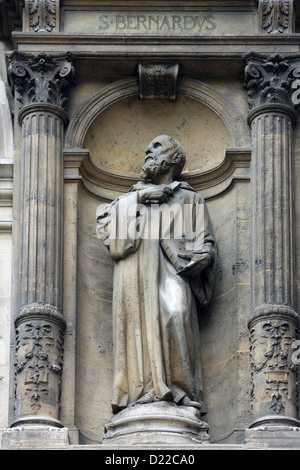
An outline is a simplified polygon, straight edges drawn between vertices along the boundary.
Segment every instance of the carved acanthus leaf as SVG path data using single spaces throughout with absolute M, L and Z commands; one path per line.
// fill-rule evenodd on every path
M 45 18 L 46 28 L 48 32 L 52 31 L 55 28 L 56 24 L 56 11 L 57 5 L 55 1 L 51 0 L 46 0 L 45 7 Z
M 283 33 L 290 32 L 293 18 L 292 19 L 293 11 L 293 0 L 260 0 L 261 22 L 261 26 L 263 31 L 267 33 Z
M 57 23 L 59 4 L 59 0 L 26 0 L 27 9 L 24 10 L 27 12 L 30 28 L 37 32 L 51 32 L 58 27 Z
M 29 3 L 29 22 L 31 27 L 35 30 L 39 26 L 40 20 L 39 9 L 40 11 L 40 5 L 39 0 L 30 0 Z

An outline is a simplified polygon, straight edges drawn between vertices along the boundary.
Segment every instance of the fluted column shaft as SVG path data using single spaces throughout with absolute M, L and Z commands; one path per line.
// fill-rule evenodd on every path
M 54 56 L 46 54 L 32 55 L 14 52 L 10 58 L 9 76 L 21 103 L 19 118 L 22 134 L 20 169 L 20 204 L 19 235 L 20 243 L 18 312 L 15 319 L 16 333 L 15 377 L 15 420 L 12 425 L 31 424 L 62 426 L 59 420 L 60 394 L 60 385 L 62 373 L 65 322 L 62 311 L 63 259 L 63 146 L 64 127 L 68 117 L 65 112 L 66 95 L 71 83 L 74 71 L 69 56 L 64 55 Z
M 250 351 L 252 371 L 252 383 L 251 390 L 254 420 L 251 426 L 274 425 L 299 426 L 297 402 L 297 387 L 296 366 L 292 360 L 293 351 L 292 344 L 298 333 L 299 317 L 294 308 L 294 271 L 292 153 L 293 127 L 296 122 L 296 114 L 292 100 L 292 83 L 299 74 L 299 57 L 295 56 L 292 61 L 279 55 L 266 57 L 252 54 L 248 59 L 245 71 L 245 83 L 248 90 L 250 110 L 248 121 L 250 125 L 253 149 L 252 158 L 252 289 L 252 304 L 253 310 L 248 325 L 250 333 Z
M 294 298 L 293 285 L 293 252 L 291 170 L 292 124 L 291 117 L 283 113 L 266 111 L 261 113 L 252 120 L 251 126 L 253 149 L 252 176 L 253 190 L 253 251 L 252 255 L 253 277 L 253 308 L 266 304 L 293 305 Z
M 48 110 L 38 108 L 24 116 L 22 122 L 22 156 L 23 160 L 22 171 L 22 201 L 21 212 L 22 216 L 21 245 L 22 257 L 20 261 L 20 305 L 28 305 L 38 303 L 49 304 L 60 310 L 62 305 L 62 241 L 61 237 L 63 222 L 62 218 L 63 202 L 63 172 L 62 149 L 64 124 L 61 118 Z

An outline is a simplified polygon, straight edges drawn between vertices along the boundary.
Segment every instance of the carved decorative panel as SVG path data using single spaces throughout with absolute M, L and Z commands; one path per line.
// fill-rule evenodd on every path
M 16 401 L 15 406 L 18 416 L 20 417 L 32 414 L 44 416 L 48 414 L 54 419 L 58 419 L 60 387 L 63 361 L 63 338 L 65 326 L 65 322 L 59 313 L 52 307 L 32 306 L 19 313 L 16 323 L 16 344 L 15 367 L 15 385 Z
M 36 32 L 46 32 L 50 33 L 59 30 L 59 8 L 60 0 L 25 0 L 25 24 L 28 30 Z
M 293 349 L 292 345 L 298 334 L 298 318 L 296 313 L 291 308 L 278 306 L 276 313 L 275 306 L 266 306 L 264 310 L 269 312 L 264 314 L 262 310 L 257 309 L 257 316 L 252 319 L 249 325 L 250 331 L 250 352 L 252 371 L 252 383 L 251 394 L 253 401 L 253 406 L 255 415 L 272 415 L 290 417 L 294 417 L 296 397 L 297 393 L 297 381 L 296 374 L 297 366 L 293 361 Z
M 294 0 L 260 0 L 259 5 L 260 18 L 262 31 L 266 33 L 291 33 L 293 24 Z
M 173 65 L 165 64 L 149 64 L 145 65 L 139 64 L 139 73 L 140 95 L 140 99 L 164 99 L 175 100 L 176 96 L 176 92 L 177 80 L 179 68 L 178 64 Z

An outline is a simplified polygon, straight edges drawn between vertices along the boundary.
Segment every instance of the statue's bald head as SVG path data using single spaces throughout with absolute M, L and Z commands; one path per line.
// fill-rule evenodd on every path
M 186 155 L 183 148 L 179 142 L 175 139 L 172 137 L 165 135 L 161 136 L 167 139 L 173 144 L 174 150 L 173 162 L 176 167 L 176 172 L 174 172 L 174 176 L 179 176 L 181 173 L 183 169 L 186 162 Z
M 165 173 L 172 171 L 174 177 L 178 177 L 182 171 L 186 161 L 186 155 L 180 143 L 176 139 L 164 134 L 155 138 L 147 147 L 145 161 L 142 171 L 142 177 L 151 179 L 151 175 L 159 173 Z

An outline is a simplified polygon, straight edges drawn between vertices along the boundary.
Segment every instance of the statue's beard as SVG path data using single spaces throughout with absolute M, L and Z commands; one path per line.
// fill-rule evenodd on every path
M 144 164 L 141 170 L 141 172 L 140 176 L 145 180 L 149 179 L 151 180 L 153 176 L 159 175 L 160 174 L 164 174 L 168 172 L 171 166 L 166 160 L 164 160 L 159 163 L 156 162 L 152 160 L 147 160 Z

